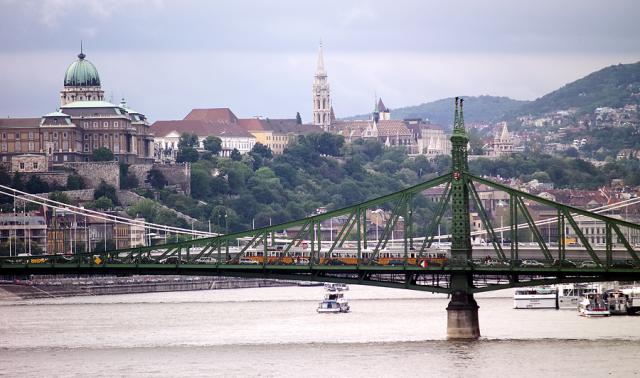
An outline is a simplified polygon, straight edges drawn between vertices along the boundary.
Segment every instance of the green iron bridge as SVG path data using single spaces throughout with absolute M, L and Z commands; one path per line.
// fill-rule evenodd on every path
M 464 126 L 463 101 L 456 98 L 452 147 L 452 168 L 450 172 L 412 187 L 355 205 L 291 222 L 245 231 L 166 244 L 114 250 L 101 253 L 81 253 L 69 255 L 15 256 L 0 257 L 0 275 L 63 274 L 108 275 L 157 274 L 210 275 L 346 283 L 408 289 L 450 294 L 451 301 L 448 307 L 448 338 L 479 338 L 478 309 L 473 293 L 516 287 L 565 283 L 640 280 L 640 260 L 633 237 L 640 234 L 640 225 L 622 219 L 561 204 L 482 178 L 469 172 L 467 150 L 469 139 Z M 495 225 L 496 211 L 484 202 L 480 190 L 502 191 L 508 200 L 502 209 L 500 226 Z M 583 224 L 598 225 L 603 231 L 595 244 L 592 235 L 583 232 Z M 475 240 L 484 240 L 483 246 L 472 244 L 471 218 L 476 220 Z M 441 227 L 451 232 L 443 249 L 438 233 Z M 548 214 L 542 222 L 533 215 Z

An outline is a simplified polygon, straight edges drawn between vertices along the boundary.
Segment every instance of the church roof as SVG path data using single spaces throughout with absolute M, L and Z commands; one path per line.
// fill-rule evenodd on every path
M 254 137 L 240 125 L 223 122 L 217 122 L 198 120 L 169 120 L 167 121 L 155 121 L 150 127 L 153 134 L 157 137 L 164 137 L 173 132 L 181 134 L 183 132 L 195 134 L 199 137 L 215 136 L 222 137 Z
M 68 103 L 62 106 L 61 105 L 61 109 L 88 108 L 115 108 L 119 106 L 106 101 L 73 101 L 75 102 Z
M 377 110 L 380 112 L 389 112 L 389 110 L 384 104 L 381 98 L 380 98 L 377 105 Z
M 184 120 L 202 120 L 218 122 L 234 123 L 238 122 L 238 119 L 232 111 L 228 108 L 205 108 L 201 109 L 192 109 L 189 114 L 185 116 Z
M 380 137 L 387 136 L 391 137 L 395 136 L 399 136 L 412 135 L 411 131 L 407 127 L 403 121 L 399 120 L 381 120 L 377 122 L 378 134 Z

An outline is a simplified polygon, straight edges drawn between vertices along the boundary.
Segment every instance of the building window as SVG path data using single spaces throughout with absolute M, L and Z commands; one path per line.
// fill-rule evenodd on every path
M 63 161 L 65 161 L 65 163 L 68 159 L 67 155 L 63 155 Z
M 89 123 L 85 121 L 84 123 L 83 121 L 83 126 L 84 128 L 88 128 L 89 124 Z
M 84 140 L 88 140 L 89 139 L 89 135 L 87 134 L 84 135 Z
M 21 151 L 21 144 L 18 140 L 16 143 L 15 141 L 15 151 Z
M 58 139 L 58 134 L 59 133 L 55 132 L 53 134 L 53 139 Z
M 7 152 L 7 143 L 2 143 L 2 152 Z
M 38 162 L 33 162 L 33 169 L 36 170 L 38 169 Z
M 34 142 L 30 142 L 29 141 L 28 146 L 29 151 L 33 151 L 34 149 Z
M 34 139 L 34 134 L 33 132 L 29 132 L 28 136 L 30 140 L 31 139 Z
M 104 121 L 106 122 L 103 122 L 103 126 L 104 128 L 108 128 L 108 122 Z
M 7 139 L 7 133 L 2 133 L 2 139 L 5 140 Z
M 98 122 L 93 122 L 93 128 L 97 128 L 98 126 Z
M 114 122 L 113 126 L 115 127 L 113 128 L 118 128 L 118 122 L 116 122 L 118 121 Z
M 18 140 L 20 139 L 20 133 L 15 133 L 15 139 Z
M 20 169 L 23 170 L 25 169 L 25 164 L 24 162 L 20 162 L 19 165 Z
M 67 139 L 68 135 L 67 132 L 64 132 L 63 135 L 63 139 Z
M 89 145 L 90 144 L 86 143 L 84 145 L 84 152 L 88 152 L 89 150 Z

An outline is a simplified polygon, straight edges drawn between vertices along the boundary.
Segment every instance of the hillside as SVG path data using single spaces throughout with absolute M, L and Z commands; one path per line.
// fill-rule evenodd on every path
M 465 100 L 465 121 L 470 123 L 479 122 L 494 122 L 498 121 L 504 117 L 504 115 L 517 109 L 528 102 L 515 100 L 505 97 L 489 96 L 485 95 L 483 96 L 462 96 Z M 453 117 L 453 98 L 446 98 L 435 101 L 414 106 L 391 109 L 391 117 L 395 119 L 418 118 L 428 118 L 430 121 L 451 128 Z M 370 115 L 366 114 L 346 118 L 349 119 L 368 119 Z
M 531 102 L 525 103 L 511 114 L 515 116 L 522 115 L 530 115 L 537 116 L 547 113 L 570 108 L 578 108 L 578 114 L 590 113 L 597 107 L 607 107 L 618 108 L 628 104 L 640 104 L 640 62 L 631 64 L 620 64 L 607 67 L 568 84 Z

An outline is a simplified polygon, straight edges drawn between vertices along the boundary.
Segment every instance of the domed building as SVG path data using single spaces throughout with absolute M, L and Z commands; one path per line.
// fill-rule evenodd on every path
M 104 93 L 98 72 L 94 65 L 86 59 L 86 55 L 81 51 L 76 60 L 66 70 L 62 89 L 60 93 L 61 106 L 59 110 L 45 115 L 39 118 L 12 118 L 0 119 L 0 161 L 9 162 L 13 157 L 28 154 L 45 156 L 48 166 L 70 162 L 90 162 L 94 150 L 103 147 L 107 148 L 115 155 L 115 160 L 126 163 L 153 163 L 153 136 L 150 131 L 148 121 L 144 115 L 129 108 L 124 101 L 116 105 L 104 100 Z M 39 170 L 43 164 L 38 164 Z
M 70 65 L 65 73 L 64 82 L 64 87 L 61 92 L 61 106 L 77 101 L 100 101 L 104 100 L 104 92 L 101 88 L 100 78 L 97 70 L 91 62 L 85 59 L 86 55 L 81 51 L 77 60 Z

